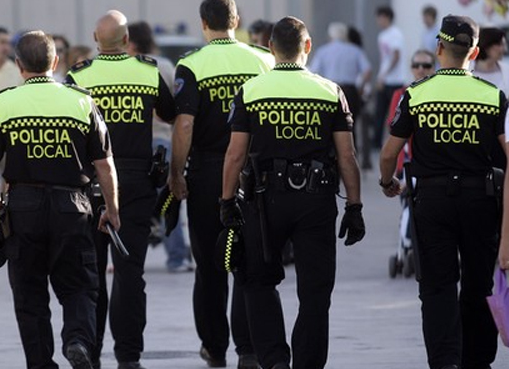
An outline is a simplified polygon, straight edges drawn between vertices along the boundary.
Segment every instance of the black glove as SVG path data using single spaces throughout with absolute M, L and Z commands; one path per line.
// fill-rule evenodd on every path
M 345 241 L 345 245 L 349 246 L 363 239 L 365 232 L 365 226 L 362 214 L 362 204 L 347 204 L 345 207 L 345 213 L 342 219 L 339 234 L 339 238 L 343 238 L 348 230 L 348 235 Z
M 176 198 L 172 192 L 170 192 L 169 187 L 165 186 L 159 195 L 154 210 L 154 215 L 156 218 L 163 217 L 165 221 L 165 235 L 169 236 L 171 232 L 176 226 L 178 223 L 179 217 L 179 213 L 181 201 Z
M 225 228 L 232 228 L 236 229 L 241 227 L 244 223 L 244 219 L 240 208 L 235 197 L 229 199 L 219 199 L 220 209 L 220 220 Z

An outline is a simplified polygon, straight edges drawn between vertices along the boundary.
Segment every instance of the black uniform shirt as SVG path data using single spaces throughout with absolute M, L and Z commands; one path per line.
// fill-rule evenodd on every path
M 292 161 L 313 159 L 328 162 L 333 146 L 333 131 L 351 131 L 353 121 L 343 92 L 336 84 L 293 64 L 278 64 L 273 71 L 253 79 L 245 84 L 235 99 L 230 121 L 232 131 L 248 132 L 253 136 L 250 151 L 259 153 L 260 160 L 275 158 L 284 158 Z
M 63 85 L 47 77 L 29 78 L 23 86 L 8 90 L 0 94 L 0 157 L 6 152 L 6 164 L 4 175 L 8 183 L 30 183 L 72 186 L 80 187 L 88 183 L 93 173 L 92 161 L 111 156 L 110 142 L 106 126 L 88 91 Z
M 415 176 L 422 177 L 448 174 L 455 170 L 467 175 L 484 176 L 492 165 L 491 154 L 494 143 L 498 144 L 495 138 L 504 133 L 504 122 L 507 104 L 505 95 L 493 85 L 472 75 L 467 71 L 460 69 L 441 69 L 433 76 L 412 84 L 405 93 L 400 103 L 394 119 L 391 124 L 391 135 L 408 139 L 413 133 L 412 148 L 412 171 Z
M 100 54 L 94 59 L 79 63 L 72 67 L 66 79 L 68 83 L 74 83 L 91 91 L 92 96 L 100 109 L 107 124 L 111 137 L 115 159 L 133 159 L 150 160 L 152 156 L 152 121 L 154 108 L 160 119 L 169 122 L 175 115 L 175 107 L 173 98 L 168 87 L 159 74 L 155 60 L 147 56 L 139 55 L 133 58 L 124 53 L 112 55 Z

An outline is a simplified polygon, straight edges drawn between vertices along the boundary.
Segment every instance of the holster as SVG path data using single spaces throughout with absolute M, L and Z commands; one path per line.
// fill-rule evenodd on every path
M 0 248 L 4 246 L 5 242 L 5 240 L 9 237 L 11 233 L 11 229 L 8 209 L 7 204 L 7 202 L 3 195 L 2 195 L 0 199 Z
M 164 186 L 167 182 L 168 177 L 169 173 L 169 164 L 166 158 L 166 149 L 163 145 L 158 145 L 156 151 L 153 156 L 151 168 L 149 174 L 156 188 L 160 188 Z
M 494 196 L 498 198 L 502 198 L 505 172 L 501 168 L 492 167 L 485 177 L 486 187 L 486 196 Z
M 254 196 L 255 184 L 255 180 L 254 173 L 251 166 L 247 165 L 249 166 L 244 167 L 239 176 L 239 188 L 238 195 L 239 199 L 245 202 L 249 202 L 253 200 Z

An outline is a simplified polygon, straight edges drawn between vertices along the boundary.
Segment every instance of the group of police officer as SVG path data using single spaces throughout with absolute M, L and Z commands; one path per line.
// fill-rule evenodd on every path
M 365 237 L 359 173 L 352 136 L 353 119 L 341 87 L 304 69 L 312 43 L 304 22 L 288 16 L 275 23 L 269 51 L 235 41 L 234 32 L 239 20 L 234 0 L 203 0 L 199 9 L 206 46 L 183 57 L 176 67 L 174 98 L 161 76 L 154 60 L 146 56 L 129 57 L 125 52 L 128 41 L 127 20 L 119 11 L 110 11 L 98 20 L 94 35 L 100 55 L 71 67 L 64 86 L 50 78 L 58 62 L 52 39 L 41 31 L 25 32 L 16 46 L 16 62 L 26 82 L 23 86 L 0 93 L 0 152 L 8 157 L 4 174 L 8 184 L 8 216 L 0 215 L 17 318 L 28 368 L 46 369 L 59 368 L 53 360 L 53 336 L 50 322 L 48 278 L 64 310 L 63 353 L 74 369 L 99 369 L 108 305 L 105 273 L 109 238 L 104 232 L 108 225 L 119 232 L 130 257 L 111 249 L 114 268 L 109 314 L 118 369 L 144 369 L 140 362 L 146 313 L 143 271 L 156 193 L 152 161 L 152 112 L 170 124 L 175 117 L 169 189 L 178 200 L 187 199 L 191 245 L 196 267 L 193 301 L 196 330 L 202 343 L 200 354 L 209 367 L 225 367 L 230 326 L 240 369 L 290 369 L 324 368 L 327 360 L 330 297 L 335 284 L 337 195 L 341 178 L 347 199 L 338 235 L 350 246 Z M 496 330 L 484 297 L 490 294 L 497 249 L 497 185 L 486 179 L 491 167 L 490 151 L 497 136 L 504 146 L 505 95 L 494 87 L 469 75 L 466 62 L 476 56 L 478 27 L 470 18 L 447 16 L 443 21 L 436 52 L 443 68 L 434 76 L 411 86 L 404 95 L 391 127 L 391 136 L 381 152 L 381 186 L 388 197 L 401 193 L 401 184 L 393 177 L 395 160 L 407 138 L 414 136 L 412 172 L 417 179 L 415 215 L 421 270 L 420 283 L 424 336 L 431 369 L 488 369 L 496 354 Z M 293 242 L 300 310 L 292 332 L 291 349 L 287 342 L 282 308 L 276 286 L 285 278 L 280 254 L 288 239 Z M 503 220 L 500 267 L 509 268 L 509 216 Z M 228 278 L 232 253 L 236 254 L 230 325 L 227 318 Z M 226 269 L 217 267 L 217 248 L 229 247 L 235 237 L 234 250 L 227 251 Z M 456 285 L 459 278 L 458 249 L 461 255 L 461 295 L 458 303 Z M 227 246 L 219 242 L 228 230 Z

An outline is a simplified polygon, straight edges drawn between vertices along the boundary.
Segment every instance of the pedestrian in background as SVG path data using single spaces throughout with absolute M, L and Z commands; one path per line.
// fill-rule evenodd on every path
M 436 53 L 441 66 L 434 76 L 414 83 L 405 92 L 391 125 L 391 133 L 380 154 L 380 184 L 385 195 L 391 197 L 401 193 L 401 186 L 394 174 L 398 155 L 408 138 L 412 137 L 411 175 L 417 179 L 416 192 L 412 197 L 420 263 L 419 294 L 422 305 L 423 332 L 429 367 L 433 369 L 488 369 L 495 359 L 497 348 L 497 330 L 485 298 L 492 293 L 494 268 L 496 259 L 499 210 L 496 188 L 501 184 L 486 179 L 496 177 L 492 171 L 493 162 L 490 153 L 494 144 L 504 145 L 504 121 L 508 103 L 504 93 L 491 84 L 476 78 L 468 71 L 469 63 L 478 56 L 479 26 L 469 17 L 449 15 L 443 18 Z M 458 281 L 461 289 L 458 295 Z
M 96 340 L 96 325 L 95 310 L 98 287 L 98 276 L 95 251 L 90 224 L 92 210 L 86 189 L 95 173 L 101 186 L 106 208 L 98 223 L 102 231 L 107 221 L 116 229 L 120 227 L 118 212 L 117 181 L 107 129 L 99 111 L 86 90 L 57 83 L 51 76 L 58 63 L 54 41 L 41 30 L 22 34 L 15 48 L 16 62 L 25 82 L 24 86 L 0 93 L 0 156 L 6 155 L 5 178 L 9 186 L 8 195 L 9 199 L 8 208 L 11 230 L 5 246 L 9 264 L 9 278 L 13 294 L 15 310 L 28 368 L 59 368 L 52 358 L 54 349 L 53 335 L 50 318 L 48 279 L 63 309 L 63 326 L 62 330 L 63 352 L 74 369 L 92 369 L 90 355 Z
M 178 199 L 187 199 L 190 238 L 192 252 L 196 263 L 193 305 L 197 332 L 202 344 L 200 354 L 210 367 L 226 367 L 226 353 L 229 343 L 229 326 L 227 317 L 228 287 L 228 274 L 216 267 L 214 260 L 216 240 L 223 228 L 220 221 L 218 199 L 221 195 L 223 161 L 229 138 L 229 126 L 227 122 L 231 104 L 236 92 L 243 83 L 253 77 L 270 70 L 273 65 L 273 57 L 265 49 L 244 44 L 236 40 L 234 36 L 238 21 L 237 7 L 233 0 L 203 0 L 200 6 L 200 14 L 203 33 L 208 44 L 199 50 L 189 53 L 178 62 L 175 79 L 175 96 L 177 107 L 177 117 L 172 138 L 172 152 L 170 182 L 170 189 Z M 232 336 L 239 356 L 238 369 L 256 369 L 258 365 L 252 348 L 242 292 L 235 283 L 233 287 L 231 317 Z M 189 159 L 189 164 L 186 170 L 186 163 Z
M 291 355 L 294 369 L 323 369 L 327 360 L 330 297 L 334 287 L 336 264 L 337 171 L 339 171 L 346 190 L 347 201 L 339 235 L 343 237 L 348 233 L 345 244 L 351 245 L 363 239 L 365 231 L 361 210 L 360 178 L 351 132 L 353 123 L 346 99 L 341 88 L 334 83 L 306 70 L 305 66 L 311 47 L 311 39 L 304 23 L 295 17 L 285 17 L 274 26 L 270 47 L 277 61 L 274 70 L 245 83 L 235 98 L 230 121 L 232 132 L 224 165 L 221 207 L 221 221 L 226 228 L 237 227 L 245 221 L 243 232 L 246 250 L 245 265 L 236 277 L 243 285 L 253 346 L 263 369 L 289 369 Z M 287 343 L 282 307 L 276 287 L 284 278 L 282 251 L 288 238 L 293 242 L 299 304 L 299 311 L 292 334 L 292 355 Z M 235 196 L 241 171 L 248 159 L 251 154 L 249 167 L 259 190 L 263 185 L 263 194 L 244 192 L 251 201 L 246 202 L 241 212 Z M 255 201 L 252 196 L 263 196 Z
M 120 218 L 124 226 L 120 231 L 120 236 L 131 256 L 124 258 L 113 248 L 111 254 L 114 268 L 109 313 L 110 326 L 114 342 L 114 353 L 119 364 L 117 369 L 144 369 L 139 362 L 143 346 L 143 333 L 146 323 L 146 304 L 145 283 L 143 276 L 152 216 L 156 198 L 155 184 L 150 172 L 152 165 L 152 125 L 154 110 L 160 119 L 168 123 L 174 118 L 175 110 L 173 98 L 157 67 L 156 60 L 144 55 L 130 57 L 126 52 L 129 40 L 126 17 L 119 11 L 111 10 L 98 20 L 94 34 L 99 53 L 94 59 L 76 64 L 68 74 L 67 81 L 89 89 L 98 104 L 110 132 L 115 162 L 118 171 L 120 192 Z M 102 348 L 108 307 L 108 297 L 105 274 L 109 239 L 98 233 L 95 240 L 99 258 L 98 264 L 101 284 L 97 313 L 97 345 L 93 352 L 94 368 L 100 368 L 100 356 Z M 100 204 L 100 198 L 96 199 L 96 205 Z

